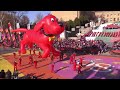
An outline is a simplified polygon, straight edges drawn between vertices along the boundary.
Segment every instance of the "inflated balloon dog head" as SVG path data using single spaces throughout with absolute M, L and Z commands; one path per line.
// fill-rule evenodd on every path
M 63 23 L 57 21 L 59 20 L 54 16 L 50 14 L 49 15 L 45 17 L 39 22 L 38 22 L 34 28 L 35 31 L 39 31 L 39 30 L 43 29 L 45 34 L 48 35 L 48 36 L 54 34 L 52 35 L 57 35 L 63 32 L 64 30 L 64 28 Z

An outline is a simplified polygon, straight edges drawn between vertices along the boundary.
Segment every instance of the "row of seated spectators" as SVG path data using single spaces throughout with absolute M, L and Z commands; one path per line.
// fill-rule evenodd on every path
M 115 50 L 120 50 L 120 41 L 117 41 L 113 43 L 112 49 Z
M 1 39 L 0 41 L 3 46 L 11 47 L 15 47 L 18 48 L 19 46 L 20 41 L 23 37 L 23 33 L 19 34 L 20 33 L 11 33 L 11 37 L 10 39 L 10 34 L 8 32 L 4 33 L 6 32 L 2 32 Z M 12 38 L 12 42 L 11 40 Z
M 91 32 L 88 37 L 120 37 L 120 32 Z
M 103 29 L 116 29 L 120 28 L 120 26 L 116 24 L 109 24 L 111 25 L 107 25 L 106 27 L 103 27 Z
M 56 47 L 56 48 L 68 51 L 72 50 L 71 49 L 71 48 L 77 51 L 75 51 L 76 53 L 78 51 L 79 53 L 81 51 L 82 54 L 95 54 L 107 52 L 109 48 L 108 44 L 106 44 L 101 40 L 95 40 L 87 41 L 84 39 L 77 40 L 69 39 L 65 39 L 60 42 L 56 40 L 54 43 L 54 47 Z
M 14 71 L 12 75 L 12 73 L 9 69 L 6 73 L 4 70 L 1 70 L 0 73 L 0 79 L 37 79 L 37 77 L 30 74 L 25 75 L 25 76 L 21 77 L 17 76 L 19 75 L 19 72 L 18 71 Z

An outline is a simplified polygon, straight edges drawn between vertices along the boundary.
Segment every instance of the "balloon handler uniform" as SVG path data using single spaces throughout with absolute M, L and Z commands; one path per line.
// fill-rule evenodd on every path
M 34 67 L 37 68 L 37 65 L 38 61 L 36 59 L 34 62 Z
M 36 55 L 35 48 L 33 51 L 33 55 Z
M 73 70 L 76 71 L 76 65 L 77 67 L 76 59 L 73 64 Z
M 30 54 L 29 59 L 29 64 L 31 64 L 31 66 L 33 62 L 33 58 Z
M 39 54 L 38 58 L 42 58 L 41 53 L 39 50 Z
M 79 62 L 78 69 L 78 74 L 83 72 L 81 70 L 82 67 L 80 63 Z
M 16 53 L 13 53 L 14 57 L 15 59 L 16 57 Z
M 70 64 L 74 63 L 73 62 L 73 55 L 71 55 L 70 58 Z
M 17 69 L 17 63 L 18 62 L 14 61 L 14 71 L 18 70 Z
M 54 73 L 54 63 L 52 63 L 51 66 L 51 72 Z
M 19 49 L 18 52 L 19 56 L 21 56 L 21 53 Z
M 46 16 L 37 23 L 36 24 L 33 29 L 29 30 L 25 28 L 19 28 L 15 30 L 12 30 L 12 32 L 25 32 L 23 36 L 23 38 L 20 43 L 20 50 L 22 54 L 26 54 L 26 51 L 25 46 L 28 45 L 31 49 L 33 46 L 33 44 L 35 44 L 44 51 L 43 52 L 42 55 L 41 53 L 42 58 L 47 58 L 49 55 L 51 51 L 55 56 L 59 56 L 60 54 L 60 52 L 55 49 L 53 45 L 55 37 L 61 34 L 64 30 L 64 28 L 65 28 L 63 23 L 62 22 L 58 22 L 58 19 L 53 15 L 50 14 Z
M 83 65 L 83 58 L 80 58 L 80 63 L 82 67 Z
M 22 58 L 20 56 L 19 61 L 19 66 L 21 66 Z
M 71 54 L 73 55 L 73 60 L 75 60 L 76 54 L 76 53 Z

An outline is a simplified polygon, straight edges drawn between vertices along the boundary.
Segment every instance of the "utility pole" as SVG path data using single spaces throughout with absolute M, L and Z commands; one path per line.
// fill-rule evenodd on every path
M 16 12 L 14 11 L 13 10 L 14 20 L 14 30 L 16 26 L 16 20 L 15 16 Z

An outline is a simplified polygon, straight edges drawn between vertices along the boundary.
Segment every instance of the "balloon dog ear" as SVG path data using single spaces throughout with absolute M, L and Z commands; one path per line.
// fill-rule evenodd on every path
M 35 25 L 34 30 L 35 31 L 37 32 L 43 28 L 44 22 L 42 19 L 41 21 L 40 21 Z

